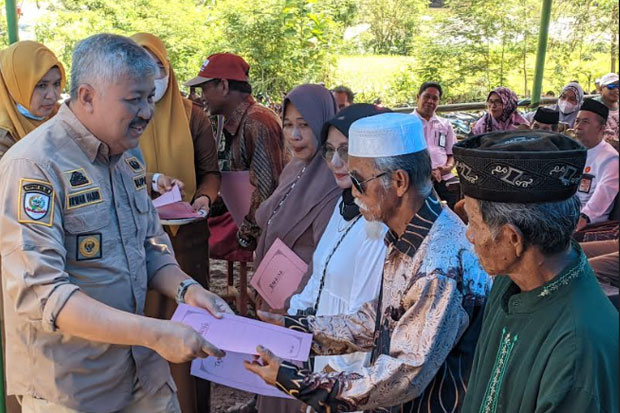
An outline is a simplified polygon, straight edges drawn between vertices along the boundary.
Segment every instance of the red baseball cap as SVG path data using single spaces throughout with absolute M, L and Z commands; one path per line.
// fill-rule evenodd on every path
M 249 82 L 249 74 L 250 66 L 244 59 L 237 55 L 230 53 L 218 53 L 210 56 L 205 60 L 197 76 L 194 78 L 184 83 L 184 85 L 190 87 L 199 85 L 213 79 L 223 79 Z

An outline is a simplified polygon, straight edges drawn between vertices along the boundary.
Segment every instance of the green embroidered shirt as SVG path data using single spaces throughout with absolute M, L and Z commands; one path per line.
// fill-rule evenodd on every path
M 496 277 L 485 311 L 482 331 L 478 341 L 471 375 L 463 409 L 463 413 L 552 413 L 618 412 L 619 364 L 619 324 L 618 313 L 601 290 L 584 254 L 579 250 L 579 259 L 574 261 L 561 273 L 548 283 L 532 291 L 523 292 L 506 276 Z

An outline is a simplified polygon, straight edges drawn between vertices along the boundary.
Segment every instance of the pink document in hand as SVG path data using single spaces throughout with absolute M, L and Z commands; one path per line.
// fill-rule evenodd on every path
M 308 265 L 279 239 L 276 239 L 261 262 L 250 282 L 250 283 L 257 291 L 269 306 L 274 309 L 283 309 L 287 300 L 296 292 L 302 279 L 308 270 Z
M 193 209 L 193 208 L 189 203 L 185 202 L 177 202 L 169 204 L 156 208 L 160 219 L 169 220 L 189 218 L 201 218 L 205 216 L 203 215 Z
M 217 319 L 204 309 L 180 303 L 171 320 L 176 321 L 192 327 L 211 343 L 222 350 L 248 354 L 257 354 L 256 347 L 260 345 L 269 349 L 278 356 L 289 360 L 306 361 L 308 358 L 312 340 L 312 335 L 244 317 L 224 313 L 221 319 Z
M 167 220 L 194 218 L 200 218 L 204 216 L 193 209 L 193 208 L 189 203 L 182 201 L 180 190 L 177 185 L 174 185 L 171 190 L 163 194 L 154 200 L 153 203 L 159 215 L 160 219 Z
M 249 177 L 249 171 L 221 171 L 221 181 L 220 194 L 229 211 L 230 212 L 237 227 L 241 225 L 250 208 L 251 202 L 251 197 L 255 187 L 250 184 Z
M 268 396 L 283 398 L 291 398 L 290 396 L 274 387 L 269 385 L 259 376 L 245 369 L 243 362 L 253 360 L 253 355 L 228 351 L 225 356 L 221 359 L 210 357 L 203 359 L 196 359 L 192 362 L 191 369 L 191 374 L 206 380 L 252 393 Z

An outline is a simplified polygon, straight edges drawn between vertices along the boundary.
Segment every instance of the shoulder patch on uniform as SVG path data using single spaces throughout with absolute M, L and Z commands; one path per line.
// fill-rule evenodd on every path
M 86 172 L 83 168 L 79 168 L 69 171 L 65 171 L 64 174 L 67 180 L 72 188 L 79 188 L 87 186 L 93 183 L 89 178 Z
M 128 165 L 133 171 L 135 173 L 139 173 L 144 172 L 144 168 L 142 165 L 135 156 L 125 158 L 125 161 Z
M 133 180 L 136 190 L 146 189 L 146 175 L 141 175 L 133 178 Z
M 90 234 L 81 234 L 77 236 L 76 260 L 79 261 L 98 259 L 102 258 L 102 233 L 92 233 Z
M 19 185 L 18 210 L 18 222 L 23 223 L 28 223 L 39 224 L 51 227 L 53 223 L 54 211 L 54 190 L 50 182 L 33 179 L 22 178 Z
M 102 202 L 103 198 L 99 187 L 93 188 L 69 194 L 66 195 L 66 209 L 70 210 Z

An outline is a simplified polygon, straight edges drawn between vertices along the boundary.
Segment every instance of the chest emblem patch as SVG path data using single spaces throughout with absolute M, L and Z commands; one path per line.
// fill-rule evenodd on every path
M 89 260 L 102 258 L 102 250 L 101 246 L 102 234 L 100 233 L 94 233 L 92 234 L 86 234 L 78 235 L 77 240 L 77 255 L 76 260 L 79 261 Z

